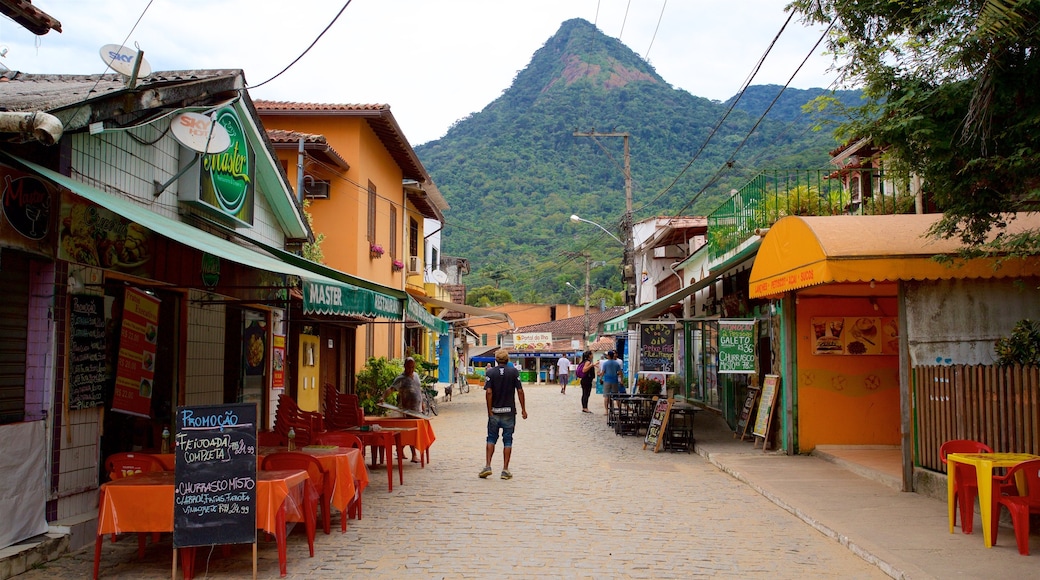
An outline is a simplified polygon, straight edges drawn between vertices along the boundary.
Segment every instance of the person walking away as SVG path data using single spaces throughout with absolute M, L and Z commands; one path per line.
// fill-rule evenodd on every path
M 605 412 L 609 413 L 610 398 L 612 394 L 618 394 L 620 391 L 620 383 L 622 372 L 621 364 L 617 359 L 615 350 L 610 350 L 607 354 L 607 358 L 603 360 L 601 365 L 604 388 L 604 404 Z
M 577 373 L 580 377 L 580 383 L 582 390 L 582 412 L 591 413 L 588 407 L 588 403 L 595 380 L 596 376 L 596 368 L 592 361 L 592 351 L 585 351 L 580 362 L 578 364 L 578 369 Z
M 488 416 L 486 446 L 486 461 L 485 466 L 478 475 L 483 479 L 491 475 L 492 471 L 491 464 L 500 433 L 503 444 L 503 469 L 500 477 L 507 480 L 513 478 L 509 470 L 517 410 L 516 404 L 518 399 L 523 420 L 528 418 L 524 393 L 517 368 L 507 365 L 508 353 L 500 350 L 496 355 L 497 366 L 490 371 L 485 387 Z
M 566 387 L 569 381 L 569 375 L 571 363 L 569 359 L 565 356 L 561 356 L 557 362 L 557 373 L 561 388 L 561 393 L 565 394 Z
M 379 402 L 383 402 L 393 390 L 398 393 L 397 405 L 399 408 L 420 413 L 422 412 L 422 384 L 415 370 L 416 363 L 413 357 L 406 357 L 404 363 L 404 371 L 394 379 L 390 386 L 384 392 Z M 414 463 L 419 462 L 414 446 L 409 446 L 411 457 L 410 461 Z

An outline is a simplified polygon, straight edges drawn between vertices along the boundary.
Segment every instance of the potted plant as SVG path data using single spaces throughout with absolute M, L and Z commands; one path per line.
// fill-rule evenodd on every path
M 484 377 L 478 373 L 472 372 L 474 373 L 466 373 L 465 376 L 467 383 L 471 385 L 482 385 Z
M 405 264 L 401 261 L 396 259 L 392 261 L 392 270 L 396 272 L 399 271 L 403 270 Z
M 384 248 L 380 244 L 376 243 L 370 243 L 370 256 L 373 258 L 380 258 L 384 253 Z
M 638 377 L 636 380 L 636 389 L 639 394 L 657 395 L 661 394 L 662 383 L 654 379 L 647 377 Z
M 403 371 L 403 367 L 395 361 L 391 361 L 385 357 L 373 357 L 368 359 L 364 367 L 357 373 L 356 378 L 355 392 L 366 415 L 382 415 L 386 413 L 385 409 L 377 406 L 378 401 L 387 388 L 391 385 L 394 379 Z M 388 402 L 392 404 L 395 402 L 396 393 L 392 393 Z

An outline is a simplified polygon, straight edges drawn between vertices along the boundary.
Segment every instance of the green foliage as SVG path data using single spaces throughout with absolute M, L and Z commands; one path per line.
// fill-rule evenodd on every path
M 1032 321 L 1027 318 L 1016 323 L 1010 336 L 997 339 L 995 343 L 995 350 L 998 358 L 997 365 L 1008 366 L 1016 364 L 1025 365 L 1040 365 L 1040 321 Z
M 510 292 L 506 290 L 502 290 L 490 285 L 472 289 L 467 292 L 466 304 L 472 306 L 485 307 L 501 305 L 513 302 L 513 298 Z
M 385 357 L 372 357 L 367 360 L 365 366 L 357 373 L 355 391 L 358 396 L 360 404 L 366 414 L 384 414 L 385 410 L 376 406 L 386 389 L 390 387 L 394 379 L 403 372 L 403 366 L 396 360 L 391 361 Z M 391 404 L 396 403 L 396 393 L 392 393 L 386 401 Z
M 828 90 L 787 90 L 737 154 L 733 150 L 751 130 L 758 116 L 782 87 L 773 85 L 750 87 L 712 140 L 703 145 L 728 106 L 671 87 L 637 54 L 582 19 L 565 22 L 496 101 L 452 126 L 444 137 L 414 148 L 451 207 L 443 237 L 445 253 L 468 257 L 473 273 L 465 280 L 469 289 L 487 285 L 509 290 L 512 296 L 537 296 L 549 303 L 577 303 L 563 282 L 584 281 L 584 261 L 568 255 L 587 251 L 592 260 L 606 260 L 612 265 L 593 270 L 592 288 L 622 292 L 621 247 L 595 226 L 570 222 L 571 213 L 593 221 L 617 235 L 625 207 L 624 155 L 622 138 L 574 136 L 592 130 L 629 133 L 635 221 L 661 215 L 706 215 L 765 167 L 828 167 L 829 152 L 837 143 L 831 135 L 811 130 L 825 113 L 806 114 L 801 106 Z M 835 94 L 840 102 L 859 102 L 859 91 Z
M 851 110 L 852 118 L 841 126 L 840 136 L 847 138 L 869 137 L 888 148 L 899 169 L 922 177 L 929 206 L 939 208 L 945 215 L 932 233 L 945 237 L 955 237 L 972 246 L 982 246 L 1006 225 L 1007 213 L 1035 208 L 1040 204 L 1040 182 L 1036 170 L 1040 156 L 1035 140 L 1040 119 L 1040 94 L 1035 89 L 1040 82 L 1040 4 L 1032 0 L 937 0 L 933 2 L 847 2 L 840 0 L 796 0 L 792 5 L 808 22 L 834 23 L 828 43 L 846 83 L 863 86 L 866 103 Z M 1017 249 L 1040 253 L 1035 233 L 1003 237 L 997 245 L 1014 245 Z
M 624 305 L 624 296 L 623 292 L 619 292 L 613 291 L 607 288 L 600 288 L 590 294 L 590 305 L 598 305 L 602 302 L 605 302 L 607 308 L 615 307 Z

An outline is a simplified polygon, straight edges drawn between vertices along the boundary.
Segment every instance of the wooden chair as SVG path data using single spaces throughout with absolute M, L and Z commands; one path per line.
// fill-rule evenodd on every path
M 265 470 L 302 470 L 307 472 L 311 482 L 318 494 L 324 531 L 327 535 L 331 533 L 331 515 L 332 477 L 315 457 L 304 453 L 292 451 L 294 452 L 279 452 L 265 456 L 261 468 Z
M 142 473 L 164 471 L 165 469 L 161 461 L 152 455 L 145 453 L 120 452 L 110 455 L 105 461 L 105 469 L 109 479 L 113 480 L 133 476 Z M 138 558 L 143 560 L 145 549 L 147 534 L 142 532 L 138 534 Z M 153 533 L 153 543 L 159 541 L 159 533 Z M 115 543 L 117 536 L 113 533 L 111 540 Z
M 315 442 L 320 445 L 334 445 L 338 447 L 352 448 L 357 449 L 362 453 L 362 463 L 364 460 L 364 446 L 360 438 L 353 434 L 340 431 L 328 431 L 319 435 Z M 358 520 L 362 519 L 362 496 L 361 492 L 360 479 L 356 477 L 354 478 L 355 490 L 355 495 L 350 508 L 349 513 L 355 516 Z M 346 522 L 342 521 L 342 526 L 344 532 L 346 529 Z
M 1011 517 L 1018 549 L 1021 555 L 1029 555 L 1030 515 L 1040 514 L 1040 458 L 1017 464 L 1008 470 L 1007 474 L 993 477 L 994 498 L 991 522 L 991 538 L 996 546 L 999 525 L 1000 506 L 1007 507 Z M 1016 477 L 1024 478 L 1026 495 L 1017 495 Z M 1015 489 L 1012 494 L 996 493 L 998 489 Z

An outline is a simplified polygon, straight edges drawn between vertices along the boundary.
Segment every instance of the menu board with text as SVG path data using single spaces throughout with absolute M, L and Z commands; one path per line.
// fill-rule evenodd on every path
M 640 371 L 672 372 L 675 370 L 674 353 L 674 325 L 663 323 L 642 323 L 640 327 Z
M 105 330 L 104 297 L 96 295 L 70 295 L 69 346 L 69 409 L 75 410 L 97 407 L 104 404 L 104 389 L 108 376 L 106 370 L 106 341 Z

